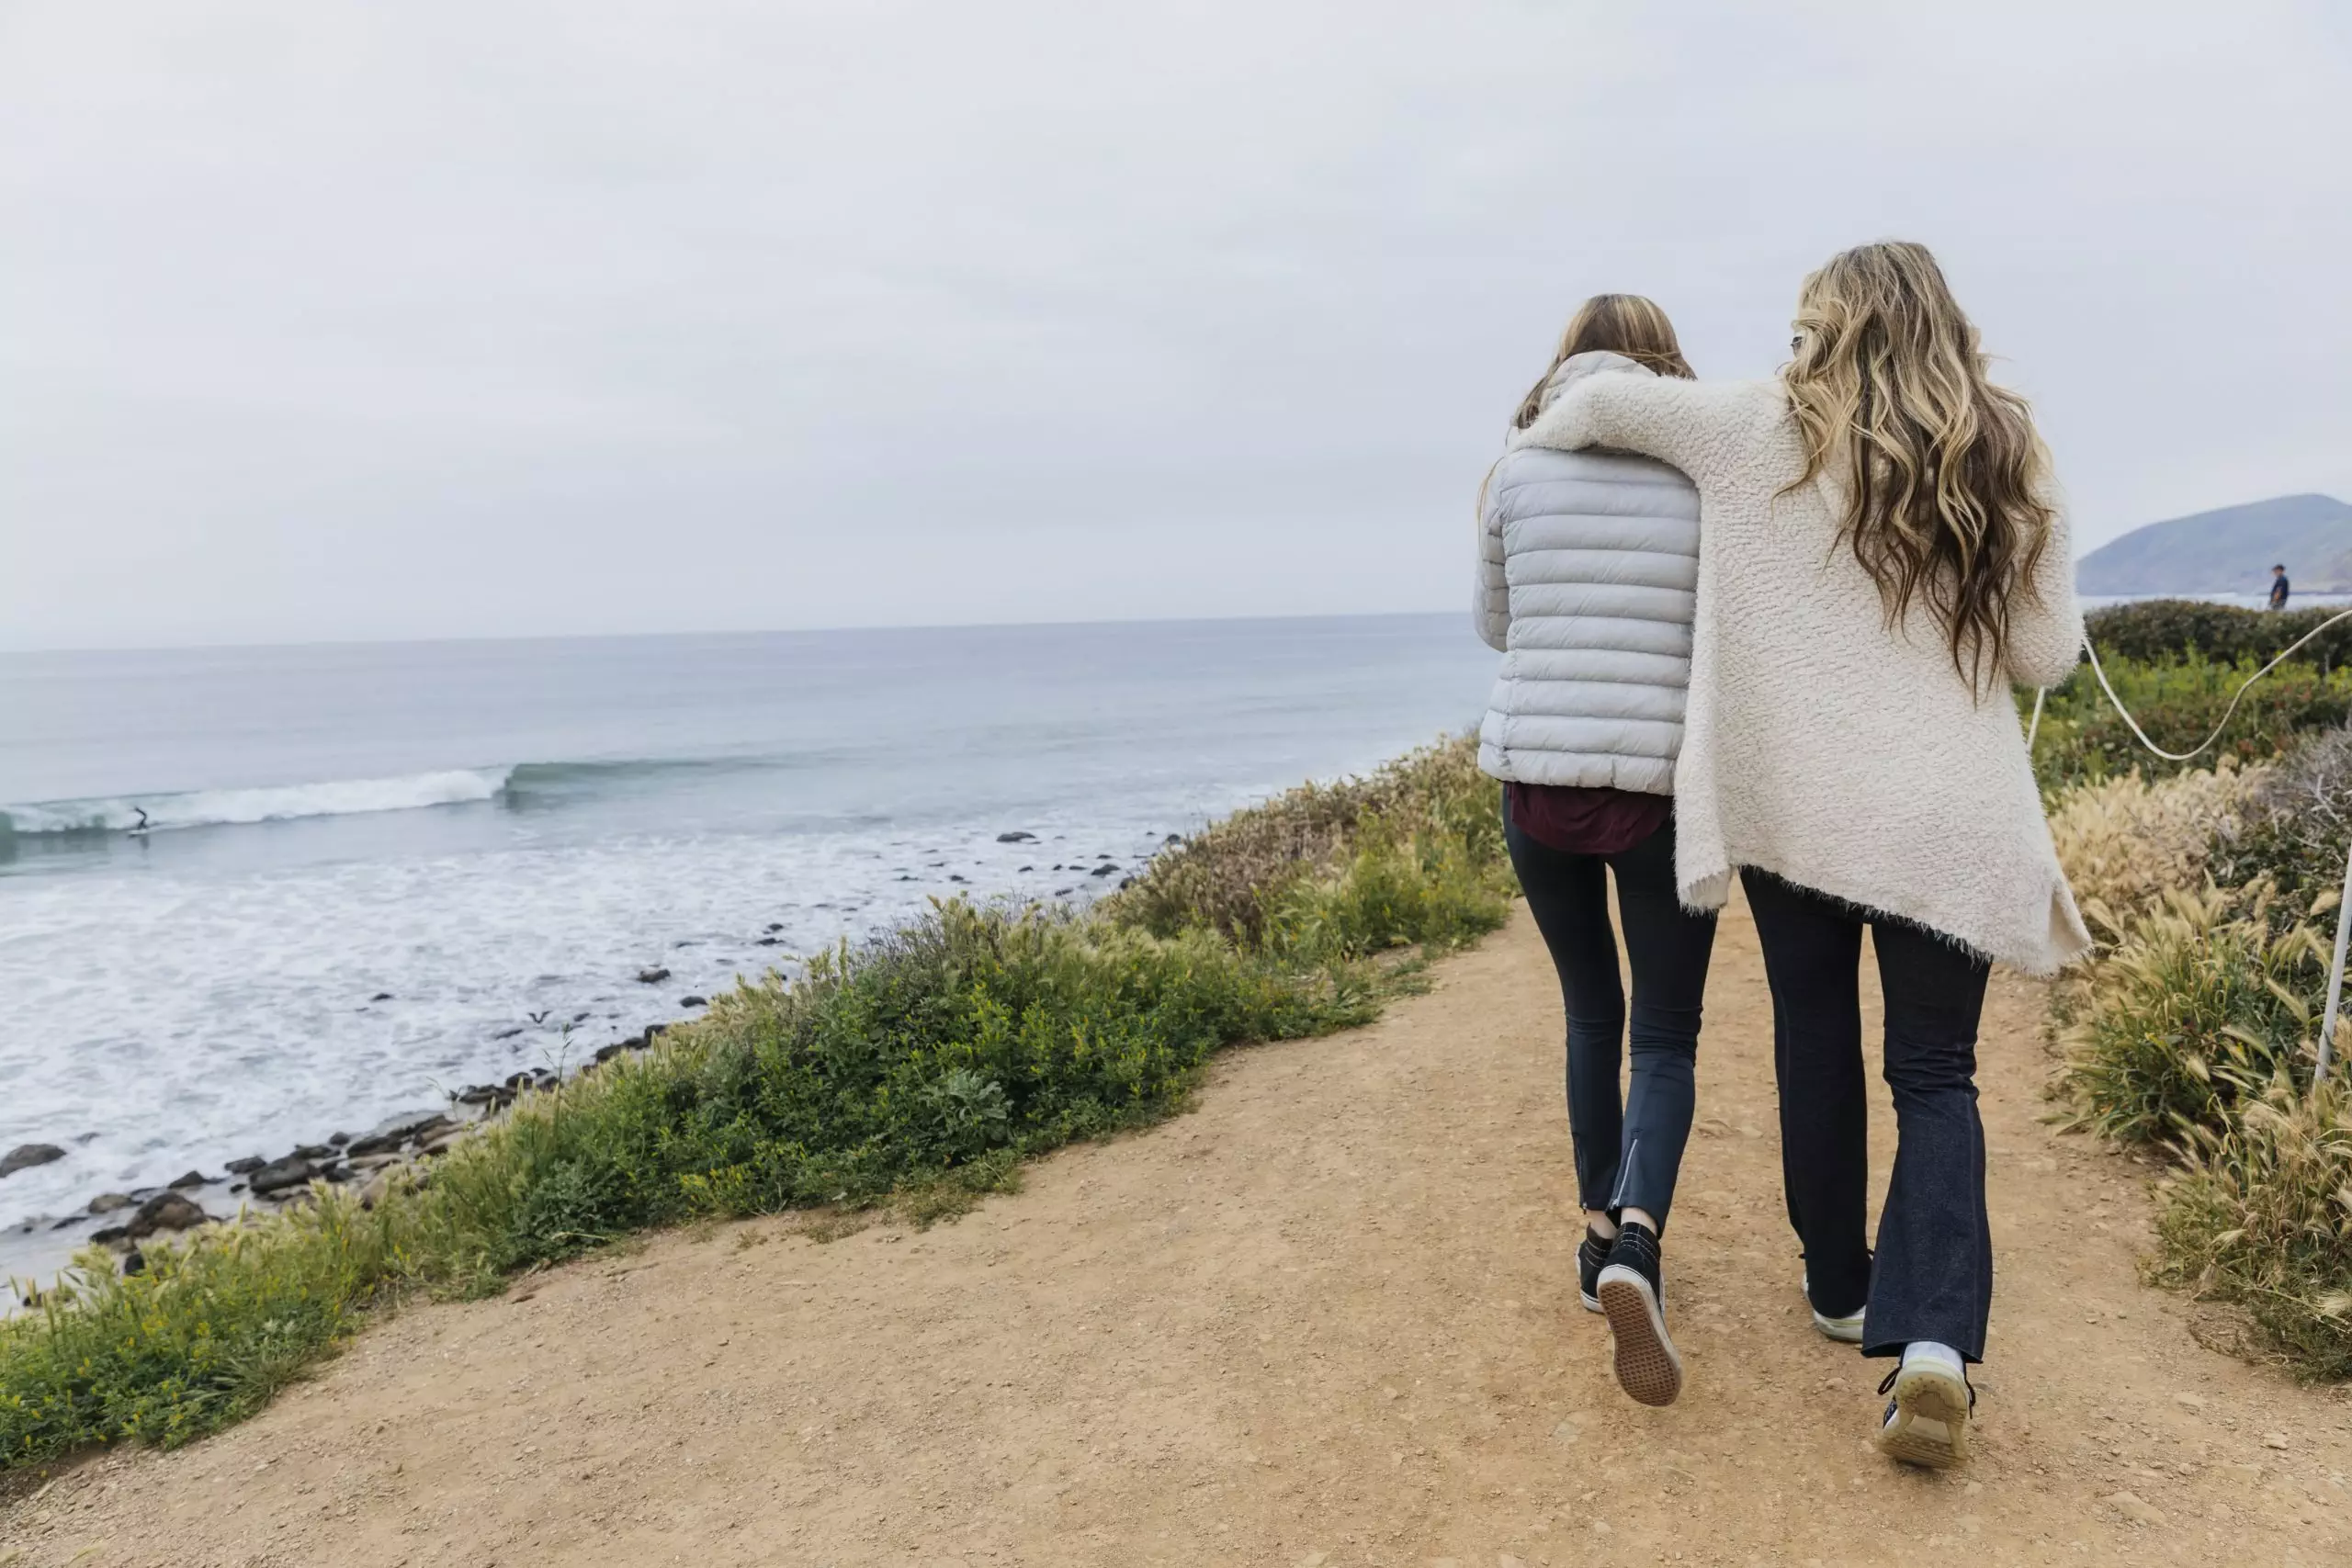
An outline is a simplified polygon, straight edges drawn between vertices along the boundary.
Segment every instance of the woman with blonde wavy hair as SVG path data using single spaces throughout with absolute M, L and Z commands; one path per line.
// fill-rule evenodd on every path
M 1973 1049 L 1990 961 L 2047 975 L 2090 945 L 2052 848 L 2009 689 L 2056 683 L 2075 667 L 2082 637 L 2064 514 L 2026 402 L 1990 381 L 1975 332 L 1924 246 L 1885 242 L 1841 253 L 1804 282 L 1791 361 L 1775 379 L 1747 384 L 1599 378 L 1555 401 L 1516 439 L 1565 451 L 1597 446 L 1651 455 L 1690 477 L 1702 503 L 1690 682 L 1676 789 L 1678 892 L 1692 908 L 1721 907 L 1737 869 L 1754 916 L 1773 998 L 1785 1190 L 1815 1328 L 1896 1361 L 1873 1441 L 1894 1459 L 1943 1466 L 1966 1460 L 1975 1397 L 1964 1369 L 1983 1356 L 1993 1279 Z M 1860 1037 L 1859 966 L 1863 928 L 1871 928 L 1884 1004 L 1883 1074 L 1895 1103 L 1899 1143 L 1873 1253 L 1866 1235 L 1866 1090 Z

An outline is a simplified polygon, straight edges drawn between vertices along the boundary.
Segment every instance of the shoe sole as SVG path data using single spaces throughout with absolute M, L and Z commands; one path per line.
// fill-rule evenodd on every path
M 1595 1295 L 1579 1291 L 1579 1299 L 1583 1309 L 1590 1313 L 1599 1314 L 1602 1311 L 1600 1303 Z
M 1872 1441 L 1881 1452 L 1899 1461 L 1928 1468 L 1951 1468 L 1966 1462 L 1969 1457 L 1969 1394 L 1965 1382 L 1940 1369 L 1929 1367 L 1901 1371 L 1892 1391 L 1896 1415 L 1883 1425 Z
M 1614 1371 L 1622 1388 L 1637 1402 L 1653 1406 L 1670 1405 L 1681 1392 L 1683 1374 L 1679 1356 L 1668 1335 L 1656 1295 L 1648 1282 L 1636 1269 L 1612 1264 L 1601 1271 L 1596 1291 L 1600 1310 L 1608 1318 L 1614 1342 Z

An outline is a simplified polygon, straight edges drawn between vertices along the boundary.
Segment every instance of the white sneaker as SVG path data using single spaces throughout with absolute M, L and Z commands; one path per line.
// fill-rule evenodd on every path
M 1862 1341 L 1864 1314 L 1860 1312 L 1842 1316 L 1831 1316 L 1821 1313 L 1816 1309 L 1812 1309 L 1812 1320 L 1818 1332 L 1831 1340 L 1845 1343 L 1859 1344 Z M 1801 1281 L 1810 1308 L 1809 1275 Z
M 1961 1356 L 1947 1347 L 1919 1341 L 1906 1347 L 1903 1359 L 1882 1384 L 1880 1392 L 1893 1395 L 1873 1442 L 1880 1451 L 1897 1461 L 1932 1468 L 1950 1468 L 1965 1462 L 1970 1456 L 1969 1429 L 1974 1398 Z

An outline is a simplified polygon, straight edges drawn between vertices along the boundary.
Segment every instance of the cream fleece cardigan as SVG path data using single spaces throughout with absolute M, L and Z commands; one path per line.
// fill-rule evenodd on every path
M 1717 383 L 1612 374 L 1589 378 L 1545 411 L 1511 443 L 1575 450 L 1597 446 L 1654 457 L 1685 472 L 1701 491 L 1702 521 L 1690 686 L 1677 782 L 1677 881 L 1683 902 L 1699 909 L 1723 905 L 1733 869 L 1750 865 L 1853 905 L 1903 918 L 2032 974 L 2050 974 L 2091 945 L 2054 852 L 2007 685 L 1979 702 L 1955 670 L 1941 634 L 1920 608 L 1890 630 L 1875 584 L 1838 540 L 1835 491 L 1825 480 L 1782 494 L 1804 468 L 1799 436 L 1779 382 Z M 2063 509 L 2032 585 L 2013 605 L 2007 677 L 2022 685 L 2054 685 L 2075 669 L 2083 633 Z

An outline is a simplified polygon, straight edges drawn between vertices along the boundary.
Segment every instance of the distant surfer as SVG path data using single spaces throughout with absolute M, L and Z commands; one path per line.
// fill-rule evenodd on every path
M 147 836 L 150 831 L 149 814 L 141 807 L 134 806 L 133 810 L 137 819 L 135 825 L 127 830 L 128 836 L 138 837 Z
M 2273 581 L 2268 592 L 2267 608 L 2273 611 L 2282 611 L 2287 607 L 2290 593 L 2290 585 L 2284 564 L 2273 564 Z

